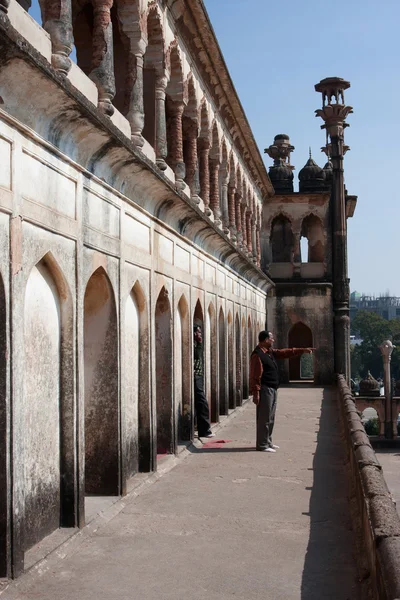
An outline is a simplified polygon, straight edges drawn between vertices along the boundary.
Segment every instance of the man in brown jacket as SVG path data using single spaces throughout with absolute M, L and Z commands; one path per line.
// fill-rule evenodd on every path
M 272 443 L 272 435 L 275 419 L 277 396 L 277 392 L 279 385 L 279 375 L 278 366 L 276 360 L 289 358 L 306 353 L 312 353 L 315 348 L 303 348 L 273 349 L 274 337 L 272 332 L 266 331 L 261 331 L 258 337 L 259 343 L 252 353 L 250 361 L 250 392 L 253 396 L 253 401 L 257 406 L 257 432 L 256 447 L 257 451 L 274 452 L 280 447 Z

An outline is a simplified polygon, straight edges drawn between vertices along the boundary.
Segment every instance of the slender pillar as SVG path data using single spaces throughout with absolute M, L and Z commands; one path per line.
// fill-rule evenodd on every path
M 247 253 L 248 248 L 247 231 L 247 221 L 246 217 L 247 209 L 246 205 L 243 200 L 243 202 L 240 207 L 241 211 L 242 235 L 242 248 L 245 253 Z
M 210 206 L 214 216 L 214 221 L 217 226 L 221 225 L 221 216 L 220 199 L 219 182 L 219 178 L 220 164 L 218 159 L 212 158 L 210 161 Z
M 186 176 L 186 182 L 190 189 L 191 193 L 191 198 L 197 205 L 200 201 L 199 194 L 200 193 L 199 178 L 199 170 L 197 150 L 198 128 L 198 124 L 196 120 L 185 117 L 183 119 L 183 132 L 185 144 L 185 152 L 184 157 Z
M 384 380 L 385 402 L 385 438 L 390 439 L 397 435 L 397 420 L 393 419 L 392 401 L 391 370 L 390 364 L 391 362 L 391 355 L 394 347 L 391 341 L 389 340 L 383 342 L 379 348 L 382 354 L 384 366 Z
M 326 78 L 315 86 L 315 90 L 322 93 L 322 109 L 316 110 L 316 115 L 321 117 L 325 122 L 322 127 L 326 129 L 331 141 L 331 158 L 333 165 L 333 179 L 331 195 L 332 211 L 332 240 L 333 254 L 332 258 L 333 274 L 334 345 L 335 369 L 336 374 L 343 374 L 348 382 L 350 377 L 350 329 L 349 306 L 349 283 L 347 267 L 347 231 L 345 197 L 343 161 L 344 157 L 344 128 L 348 125 L 344 122 L 348 114 L 352 112 L 352 108 L 344 105 L 344 89 L 350 88 L 350 83 L 338 78 Z M 336 103 L 331 103 L 332 97 L 336 98 Z M 343 104 L 339 104 L 340 97 Z
M 169 111 L 169 125 L 168 129 L 169 149 L 169 154 L 168 159 L 170 164 L 174 171 L 176 179 L 176 185 L 178 189 L 184 189 L 185 185 L 184 181 L 186 173 L 183 152 L 183 143 L 182 120 L 184 108 L 184 103 L 171 101 L 168 105 Z
M 236 189 L 234 185 L 229 185 L 227 190 L 228 196 L 228 212 L 229 226 L 229 230 L 231 234 L 231 241 L 237 241 L 236 220 L 235 216 L 236 212 L 235 207 L 235 201 Z
M 251 217 L 251 224 L 252 246 L 252 258 L 254 263 L 257 263 L 257 252 L 256 231 L 256 217 L 255 208 L 253 204 L 253 209 Z
M 222 220 L 223 232 L 228 235 L 230 233 L 229 222 L 228 196 L 229 170 L 224 166 L 223 166 L 220 173 L 221 179 L 221 196 L 220 200 L 221 206 Z
M 116 93 L 115 84 L 113 58 L 113 37 L 111 17 L 110 11 L 113 4 L 113 0 L 93 0 L 94 19 L 92 49 L 92 68 L 90 77 L 96 85 L 99 93 L 98 100 L 98 108 L 105 114 L 111 116 L 114 112 L 112 101 Z
M 156 162 L 159 169 L 163 171 L 167 169 L 167 164 L 165 160 L 168 154 L 166 124 L 166 115 L 165 106 L 166 94 L 167 78 L 164 73 L 156 77 L 155 87 L 156 109 L 156 130 L 155 139 Z
M 43 27 L 47 33 L 49 33 L 52 45 L 52 65 L 60 74 L 67 75 L 71 67 L 71 60 L 69 56 L 72 50 L 73 44 L 72 15 L 71 0 L 47 0 L 45 4 Z M 0 9 L 1 7 L 1 0 L 0 1 Z
M 145 115 L 144 110 L 143 85 L 143 74 L 144 62 L 143 58 L 146 48 L 146 43 L 141 37 L 140 39 L 131 41 L 131 52 L 134 57 L 136 65 L 136 77 L 132 87 L 132 89 L 127 117 L 131 127 L 131 140 L 138 149 L 144 146 L 144 139 L 142 135 L 144 124 Z
M 261 221 L 261 217 L 260 210 L 258 210 L 258 216 L 256 228 L 256 246 L 257 260 L 256 262 L 257 266 L 261 267 L 261 244 L 260 239 Z
M 210 141 L 206 138 L 199 138 L 198 143 L 199 163 L 200 185 L 200 194 L 205 206 L 205 213 L 208 217 L 211 215 L 210 204 L 210 180 L 209 163 Z
M 250 258 L 252 258 L 253 251 L 252 230 L 252 218 L 251 209 L 247 207 L 246 214 L 246 229 L 247 247 L 247 251 Z
M 237 192 L 235 196 L 235 213 L 236 229 L 236 233 L 237 243 L 239 248 L 242 246 L 243 242 L 242 220 L 241 203 L 241 194 Z

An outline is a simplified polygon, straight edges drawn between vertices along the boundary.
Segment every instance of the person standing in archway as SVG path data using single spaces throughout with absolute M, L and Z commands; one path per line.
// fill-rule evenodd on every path
M 195 408 L 197 421 L 198 437 L 201 438 L 211 438 L 216 436 L 211 430 L 209 408 L 208 402 L 204 392 L 204 358 L 202 334 L 202 330 L 200 326 L 194 326 L 194 380 Z
M 310 354 L 316 349 L 312 348 L 297 348 L 273 349 L 274 338 L 273 333 L 265 330 L 260 332 L 258 337 L 259 343 L 253 351 L 250 360 L 250 392 L 253 396 L 253 401 L 257 407 L 256 451 L 270 452 L 274 453 L 280 447 L 272 443 L 272 435 L 274 426 L 277 401 L 277 391 L 279 387 L 279 372 L 276 360 L 289 358 L 307 353 Z

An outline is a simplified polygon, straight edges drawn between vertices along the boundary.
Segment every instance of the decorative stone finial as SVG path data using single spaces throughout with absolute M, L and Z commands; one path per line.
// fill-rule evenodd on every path
M 378 381 L 371 375 L 370 371 L 368 371 L 367 375 L 360 383 L 360 396 L 380 396 L 380 385 Z

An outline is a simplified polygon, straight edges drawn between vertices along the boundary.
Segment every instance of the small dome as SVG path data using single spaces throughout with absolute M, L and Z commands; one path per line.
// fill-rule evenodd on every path
M 367 375 L 360 383 L 360 396 L 380 396 L 380 384 L 371 374 L 369 370 Z
M 290 141 L 290 139 L 288 135 L 286 134 L 277 134 L 274 138 L 274 142 L 278 140 L 285 140 Z
M 299 191 L 303 193 L 321 191 L 325 189 L 325 173 L 322 168 L 320 168 L 310 156 L 305 166 L 300 170 L 299 175 Z

